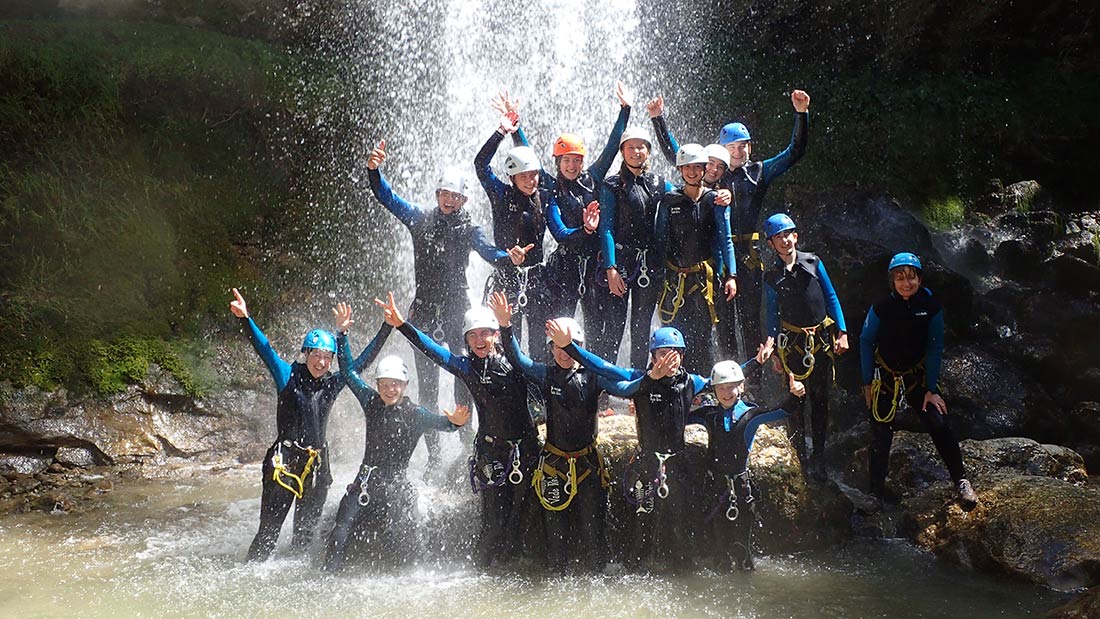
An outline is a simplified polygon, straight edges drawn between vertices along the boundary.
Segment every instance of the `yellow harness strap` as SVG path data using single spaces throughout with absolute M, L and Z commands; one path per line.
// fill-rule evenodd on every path
M 304 483 L 312 471 L 312 467 L 320 452 L 312 447 L 301 448 L 308 456 L 305 466 L 303 468 L 301 475 L 296 475 L 287 468 L 283 461 L 281 452 L 276 452 L 271 460 L 274 467 L 273 480 L 279 485 L 290 492 L 298 499 L 302 499 L 304 492 Z M 283 481 L 284 476 L 294 483 L 294 487 Z
M 719 320 L 716 310 L 715 301 L 714 270 L 709 259 L 687 268 L 678 267 L 666 261 L 666 267 L 677 274 L 677 281 L 674 291 L 666 278 L 661 298 L 658 303 L 658 316 L 661 323 L 665 325 L 671 324 L 682 307 L 687 296 L 698 292 L 702 294 L 707 304 L 712 324 L 718 324 Z M 700 280 L 693 283 L 691 288 L 687 289 L 687 276 L 694 273 L 700 274 Z M 671 291 L 674 295 L 671 309 L 666 309 L 665 301 Z
M 914 366 L 902 372 L 894 371 L 884 361 L 876 349 L 875 356 L 876 366 L 874 377 L 871 386 L 872 399 L 871 408 L 872 416 L 875 421 L 881 423 L 890 423 L 895 419 L 900 400 L 905 377 L 915 373 L 924 367 L 924 358 Z M 878 408 L 879 398 L 883 385 L 880 368 L 884 369 L 893 376 L 893 392 L 891 398 L 891 407 L 887 414 L 881 415 Z M 907 394 L 917 386 L 915 384 L 903 391 Z
M 797 326 L 785 321 L 781 321 L 782 331 L 797 334 L 802 333 L 805 337 L 805 344 L 802 346 L 794 345 L 795 350 L 804 353 L 803 359 L 810 358 L 824 348 L 831 359 L 833 355 L 832 345 L 826 339 L 818 337 L 818 330 L 827 330 L 835 321 L 830 317 L 826 317 L 821 323 L 808 327 Z M 795 380 L 801 381 L 807 378 L 813 373 L 814 365 L 803 363 L 806 368 L 805 373 L 800 375 L 793 372 L 790 368 L 787 360 L 788 350 L 786 333 L 780 333 L 784 340 L 777 347 L 779 351 L 779 356 L 785 372 L 793 375 Z M 833 370 L 835 380 L 835 364 Z M 829 337 L 826 332 L 825 337 Z
M 746 268 L 750 270 L 758 270 L 763 271 L 765 266 L 760 257 L 757 246 L 754 242 L 760 241 L 762 237 L 758 231 L 753 233 L 738 235 L 732 235 L 731 239 L 733 243 L 749 242 L 749 252 L 742 256 L 742 261 Z
M 568 508 L 578 491 L 579 484 L 583 483 L 591 474 L 592 469 L 587 469 L 578 477 L 576 469 L 576 460 L 595 451 L 597 459 L 601 485 L 606 489 L 610 484 L 610 475 L 604 465 L 602 456 L 594 443 L 579 451 L 573 452 L 566 452 L 559 449 L 548 442 L 544 444 L 544 451 L 555 457 L 567 459 L 568 465 L 568 472 L 563 472 L 546 462 L 546 455 L 540 460 L 540 464 L 534 471 L 532 475 L 532 485 L 544 509 L 551 511 L 562 511 Z M 549 503 L 542 493 L 542 482 L 545 475 L 557 477 L 565 480 L 568 498 L 561 506 L 555 506 Z

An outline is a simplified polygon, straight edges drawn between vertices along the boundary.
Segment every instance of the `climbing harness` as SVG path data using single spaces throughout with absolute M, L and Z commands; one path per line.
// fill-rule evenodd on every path
M 715 306 L 715 293 L 713 265 L 707 260 L 686 268 L 678 267 L 669 262 L 665 264 L 671 272 L 675 272 L 677 280 L 674 287 L 666 276 L 664 283 L 664 289 L 658 304 L 658 315 L 660 322 L 664 325 L 671 324 L 686 301 L 686 297 L 691 294 L 701 293 L 706 301 L 712 324 L 719 322 Z M 687 289 L 687 277 L 691 274 L 698 274 L 699 280 L 692 283 L 691 289 Z M 674 295 L 671 309 L 666 308 L 666 301 L 670 292 Z
M 902 372 L 895 371 L 887 365 L 876 350 L 875 355 L 876 366 L 871 387 L 872 398 L 871 405 L 872 418 L 878 423 L 891 423 L 895 418 L 900 402 L 906 376 L 912 375 L 924 369 L 925 360 L 921 359 L 916 365 Z M 893 392 L 891 398 L 891 406 L 889 412 L 883 415 L 878 412 L 879 396 L 882 390 L 883 383 L 880 369 L 884 369 L 893 376 Z M 908 387 L 904 388 L 904 393 L 907 394 L 916 388 L 916 381 Z
M 471 487 L 475 493 L 487 488 L 496 488 L 503 487 L 507 483 L 518 485 L 524 481 L 524 475 L 522 470 L 521 449 L 522 439 L 506 440 L 510 448 L 510 472 L 502 460 L 496 459 L 486 462 L 479 467 L 477 454 L 471 456 L 469 460 Z M 490 436 L 484 436 L 484 440 L 491 444 L 500 440 Z
M 543 507 L 550 511 L 562 511 L 568 507 L 578 492 L 578 486 L 590 476 L 593 470 L 597 471 L 602 486 L 606 489 L 610 483 L 609 476 L 595 442 L 580 451 L 570 452 L 563 451 L 546 442 L 540 456 L 539 462 L 532 475 L 532 485 Z M 596 466 L 587 468 L 578 477 L 577 470 L 577 460 L 595 453 Z M 567 460 L 568 472 L 563 472 L 552 464 L 552 460 Z M 565 497 L 564 503 L 561 496 Z
M 528 302 L 527 289 L 528 287 L 529 271 L 532 267 L 517 267 L 519 284 L 518 288 L 517 303 L 517 307 L 521 309 L 527 306 Z
M 831 358 L 833 354 L 832 344 L 828 341 L 828 333 L 823 337 L 818 337 L 818 331 L 825 330 L 835 323 L 831 317 L 826 317 L 821 323 L 808 327 L 797 326 L 785 321 L 780 321 L 783 329 L 779 334 L 776 343 L 779 352 L 779 356 L 785 371 L 793 375 L 795 380 L 804 380 L 812 374 L 816 360 L 815 353 L 824 350 Z M 788 351 L 793 348 L 797 352 L 804 352 L 801 361 L 806 370 L 804 374 L 797 374 L 790 369 L 788 362 Z M 796 335 L 800 333 L 804 336 L 803 346 L 793 345 L 789 333 Z
M 378 467 L 364 464 L 362 466 L 361 473 L 362 479 L 359 486 L 358 504 L 363 507 L 369 505 L 371 497 L 368 492 L 368 485 L 372 474 Z
M 303 497 L 305 486 L 305 481 L 311 473 L 314 463 L 319 457 L 320 451 L 311 447 L 305 447 L 295 442 L 285 440 L 276 444 L 275 451 L 272 456 L 271 462 L 274 469 L 272 478 L 277 484 L 290 492 L 299 500 Z M 283 447 L 295 448 L 307 454 L 307 459 L 300 475 L 293 474 L 285 465 L 282 451 Z M 289 485 L 283 478 L 288 478 L 293 485 Z
M 647 261 L 648 250 L 637 250 L 637 259 L 639 266 L 638 275 L 636 281 L 639 288 L 648 288 L 651 282 Z
M 639 477 L 631 488 L 628 481 L 628 477 L 640 453 L 636 453 L 631 459 L 623 474 L 623 487 L 631 489 L 625 495 L 627 502 L 636 508 L 636 513 L 651 513 L 654 507 L 653 498 L 667 499 L 669 491 L 665 461 L 674 456 L 675 453 L 653 452 L 658 461 L 658 468 L 654 479 L 645 484 Z
M 585 297 L 587 289 L 586 284 L 586 280 L 588 257 L 580 257 L 578 260 L 578 267 L 579 279 L 577 291 L 579 297 Z
M 733 243 L 747 243 L 750 250 L 742 255 L 742 261 L 746 268 L 753 270 L 763 271 L 765 266 L 762 260 L 757 246 L 762 237 L 759 232 L 737 235 L 732 235 L 731 239 Z
M 442 305 L 436 305 L 435 319 L 436 325 L 432 333 L 432 338 L 436 341 L 442 343 L 446 335 L 443 328 L 442 317 Z

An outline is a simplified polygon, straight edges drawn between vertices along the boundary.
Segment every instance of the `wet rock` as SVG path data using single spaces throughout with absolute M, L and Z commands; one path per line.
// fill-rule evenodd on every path
M 90 449 L 79 447 L 59 447 L 55 456 L 56 462 L 65 465 L 80 467 L 92 466 L 98 463 L 94 454 Z
M 1025 475 L 1048 477 L 1072 483 L 1084 483 L 1088 476 L 1081 456 L 1071 449 L 1057 445 L 1041 444 L 1028 438 L 1011 437 L 978 441 L 968 440 L 961 443 L 964 461 L 968 466 L 968 474 L 980 478 L 1009 470 Z
M 1022 211 L 1028 211 L 1032 209 L 1040 195 L 1042 188 L 1038 182 L 1033 180 L 1027 180 L 1014 183 L 1005 188 L 1001 198 L 1004 207 Z
M 1100 616 L 1100 587 L 1094 587 L 1085 591 L 1069 602 L 1052 610 L 1046 615 L 1047 619 L 1094 619 Z
M 51 458 L 49 456 L 38 454 L 30 455 L 4 454 L 0 456 L 0 474 L 13 472 L 17 473 L 33 475 L 44 470 L 49 466 Z
M 1073 255 L 1063 254 L 1052 259 L 1045 264 L 1046 276 L 1060 289 L 1079 297 L 1087 297 L 1100 291 L 1100 266 Z

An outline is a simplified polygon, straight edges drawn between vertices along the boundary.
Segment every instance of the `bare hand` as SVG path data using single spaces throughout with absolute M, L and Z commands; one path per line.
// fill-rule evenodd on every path
M 791 99 L 795 110 L 800 113 L 807 112 L 810 104 L 810 96 L 805 91 L 799 90 L 794 90 L 791 94 Z
M 626 286 L 616 268 L 612 267 L 606 271 L 609 290 L 613 295 L 620 297 L 624 297 L 627 291 Z
M 347 303 L 343 302 L 339 302 L 332 310 L 337 331 L 347 333 L 354 321 L 352 319 L 352 307 Z
M 388 302 L 377 299 L 374 299 L 374 303 L 384 310 L 384 321 L 392 327 L 399 328 L 406 322 L 396 304 L 394 299 L 393 292 L 388 292 Z
M 546 334 L 558 348 L 564 348 L 570 344 L 572 340 L 572 335 L 567 328 L 563 326 L 556 320 L 548 320 L 545 326 Z
M 869 385 L 865 385 L 863 388 L 863 393 L 865 400 L 866 405 L 869 410 L 872 408 L 872 387 Z
M 586 234 L 590 234 L 595 233 L 598 228 L 600 219 L 600 206 L 598 200 L 592 200 L 585 208 L 582 217 L 584 230 Z
M 834 350 L 836 354 L 841 355 L 850 350 L 848 337 L 846 332 L 841 332 L 839 336 L 835 341 L 834 346 Z
M 372 151 L 367 160 L 367 168 L 371 170 L 375 170 L 384 162 L 386 157 L 385 148 L 385 140 L 381 139 Z
M 720 206 L 728 206 L 732 201 L 732 194 L 729 190 L 725 189 L 721 189 L 716 192 L 716 196 L 714 201 L 715 205 Z
M 492 309 L 501 327 L 507 327 L 511 326 L 511 320 L 514 311 L 512 306 L 508 303 L 506 295 L 503 292 L 497 291 L 490 294 L 488 301 L 489 308 Z
M 507 253 L 513 265 L 518 266 L 522 265 L 526 258 L 526 254 L 534 248 L 534 244 L 530 244 L 524 247 L 521 247 L 517 245 L 507 250 Z
M 922 410 L 927 410 L 930 403 L 941 415 L 947 415 L 947 405 L 941 396 L 930 391 L 926 392 L 922 406 Z
M 513 98 L 507 90 L 502 90 L 497 93 L 490 102 L 493 109 L 499 112 L 503 115 L 512 112 L 518 113 L 519 109 L 519 101 L 518 97 Z
M 765 342 L 759 345 L 755 358 L 758 363 L 762 365 L 770 358 L 774 351 L 774 338 L 769 337 Z
M 673 350 L 665 350 L 660 356 L 656 358 L 653 365 L 647 373 L 652 379 L 656 380 L 673 375 L 674 371 L 672 370 L 676 357 L 679 353 Z
M 462 405 L 458 405 L 453 412 L 450 412 L 445 409 L 442 411 L 445 417 L 455 426 L 463 426 L 470 420 L 470 410 L 468 406 Z
M 517 112 L 507 112 L 501 116 L 500 121 L 499 130 L 506 135 L 516 132 L 518 130 L 519 122 L 519 116 Z
M 230 304 L 230 309 L 233 315 L 239 318 L 248 318 L 249 316 L 245 300 L 236 288 L 232 288 L 232 292 L 235 298 Z
M 804 384 L 802 382 L 795 379 L 793 374 L 788 374 L 789 380 L 789 392 L 793 395 L 800 398 L 805 396 L 806 392 Z
M 663 95 L 659 95 L 646 103 L 646 109 L 650 117 L 653 118 L 663 115 L 664 111 L 664 106 Z
M 625 85 L 620 79 L 616 84 L 615 94 L 619 100 L 621 107 L 631 107 L 632 105 L 634 95 Z
M 737 286 L 735 277 L 731 277 L 724 283 L 724 291 L 727 301 L 732 301 L 735 296 L 737 292 Z

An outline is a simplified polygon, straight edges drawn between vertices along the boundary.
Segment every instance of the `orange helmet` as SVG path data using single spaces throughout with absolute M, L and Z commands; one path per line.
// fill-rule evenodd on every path
M 574 134 L 566 134 L 559 135 L 554 144 L 553 149 L 553 156 L 558 157 L 569 154 L 585 156 L 587 151 L 582 138 Z

